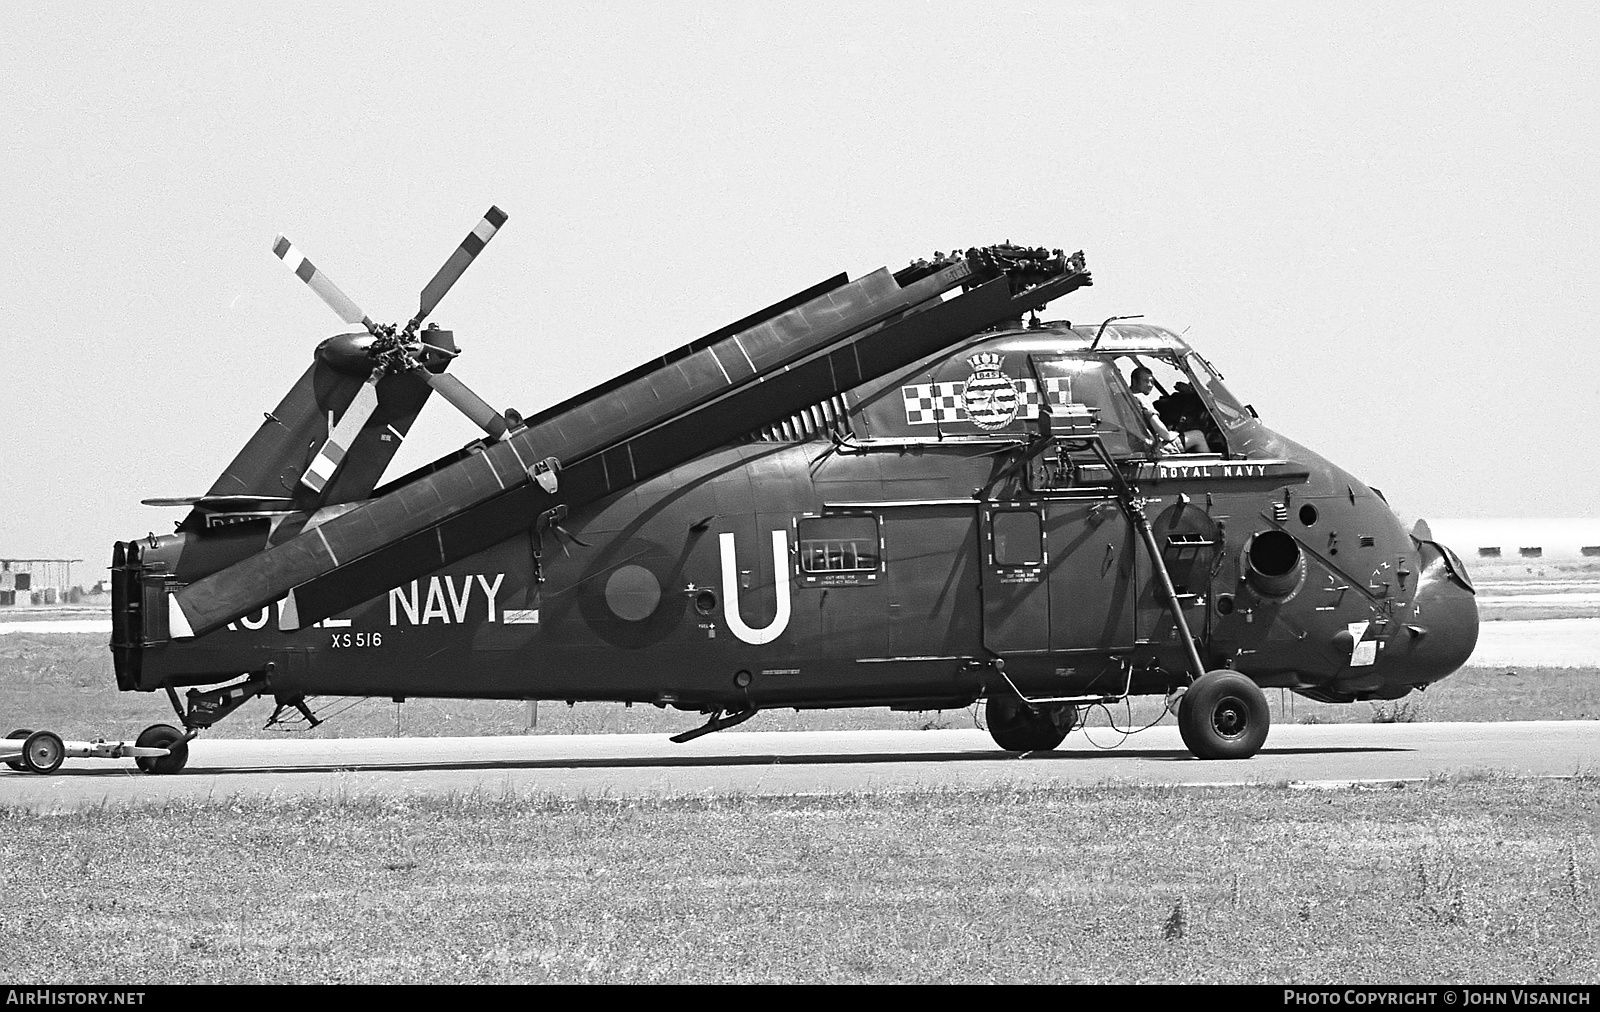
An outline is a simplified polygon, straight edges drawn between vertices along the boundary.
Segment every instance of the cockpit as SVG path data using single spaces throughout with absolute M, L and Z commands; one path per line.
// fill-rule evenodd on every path
M 1046 432 L 1056 438 L 1063 454 L 1093 456 L 1087 446 L 1092 435 L 1114 459 L 1198 458 L 1221 459 L 1244 456 L 1256 425 L 1253 412 L 1234 397 L 1214 368 L 1173 333 L 1149 325 L 1075 328 L 1068 324 L 1047 324 L 1040 327 L 983 336 L 959 352 L 922 365 L 865 395 L 853 420 L 857 437 L 941 442 L 985 442 L 1033 439 Z M 1135 379 L 1142 374 L 1145 393 L 1135 392 Z
M 1182 353 L 1130 353 L 1112 358 L 1137 405 L 1152 456 L 1208 454 L 1227 458 L 1230 449 L 1227 433 L 1250 417 L 1248 409 L 1236 403 L 1213 370 L 1193 351 Z

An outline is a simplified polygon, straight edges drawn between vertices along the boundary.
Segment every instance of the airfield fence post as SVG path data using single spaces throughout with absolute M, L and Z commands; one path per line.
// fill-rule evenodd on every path
M 538 700 L 527 700 L 525 708 L 525 730 L 532 730 L 537 727 L 538 711 Z

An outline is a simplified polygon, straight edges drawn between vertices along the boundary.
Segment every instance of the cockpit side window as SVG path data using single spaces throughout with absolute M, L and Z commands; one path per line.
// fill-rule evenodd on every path
M 1228 454 L 1228 446 L 1222 430 L 1200 391 L 1194 375 L 1182 366 L 1176 358 L 1165 354 L 1130 354 L 1116 357 L 1119 368 L 1131 388 L 1141 386 L 1145 389 L 1132 391 L 1142 420 L 1151 410 L 1171 438 L 1160 451 L 1165 455 L 1182 454 Z M 1159 440 L 1159 434 L 1152 434 L 1152 448 Z
M 1201 393 L 1210 403 L 1214 416 L 1224 429 L 1237 430 L 1251 424 L 1254 419 L 1253 413 L 1234 396 L 1223 383 L 1221 375 L 1199 354 L 1191 351 L 1186 356 L 1185 363 L 1194 378 Z
M 1103 358 L 1063 356 L 1051 358 L 1037 357 L 1033 361 L 1053 416 L 1052 428 L 1060 434 L 1094 432 L 1114 458 L 1142 452 L 1148 442 L 1137 408 L 1113 363 Z

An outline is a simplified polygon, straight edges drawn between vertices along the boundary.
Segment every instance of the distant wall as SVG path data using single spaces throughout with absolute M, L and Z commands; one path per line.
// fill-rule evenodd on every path
M 62 591 L 52 587 L 34 590 L 0 589 L 0 608 L 12 608 L 66 606 L 108 607 L 110 603 L 110 592 L 96 590 L 86 591 L 78 586 Z
M 1600 566 L 1600 519 L 1563 518 L 1559 519 L 1449 519 L 1428 521 L 1434 540 L 1451 548 L 1472 568 L 1506 565 L 1533 565 L 1541 563 L 1587 563 Z

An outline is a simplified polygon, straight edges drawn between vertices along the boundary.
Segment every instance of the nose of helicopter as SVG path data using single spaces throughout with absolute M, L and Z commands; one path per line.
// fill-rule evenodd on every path
M 1403 624 L 1404 628 L 1392 645 L 1398 648 L 1390 656 L 1400 664 L 1388 680 L 1403 685 L 1423 685 L 1440 679 L 1460 668 L 1472 655 L 1478 638 L 1479 618 L 1473 588 L 1463 566 L 1449 549 L 1425 540 L 1419 546 L 1420 563 L 1419 584 Z

